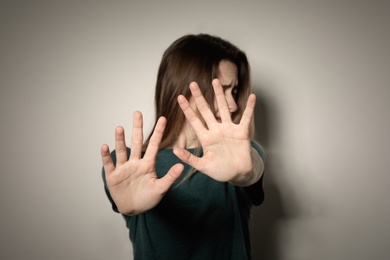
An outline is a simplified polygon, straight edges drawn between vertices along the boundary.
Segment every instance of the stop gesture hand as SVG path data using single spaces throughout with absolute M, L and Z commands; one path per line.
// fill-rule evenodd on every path
M 230 182 L 239 186 L 247 186 L 257 181 L 260 177 L 262 171 L 258 171 L 262 165 L 262 161 L 256 151 L 251 147 L 249 130 L 254 111 L 256 101 L 256 97 L 253 93 L 249 96 L 244 113 L 239 124 L 232 122 L 231 116 L 223 88 L 219 80 L 216 79 L 212 82 L 214 90 L 217 104 L 221 119 L 219 123 L 202 94 L 198 85 L 194 82 L 190 84 L 190 89 L 195 102 L 196 106 L 204 120 L 206 125 L 205 126 L 190 105 L 187 99 L 182 95 L 178 97 L 178 102 L 187 119 L 194 130 L 202 147 L 203 153 L 203 157 L 198 157 L 181 148 L 174 149 L 174 154 L 183 161 L 203 173 L 218 181 L 225 182 Z
M 166 124 L 166 119 L 162 117 L 158 120 L 146 151 L 141 159 L 143 140 L 143 126 L 142 114 L 139 112 L 135 112 L 133 122 L 132 144 L 130 158 L 128 159 L 124 133 L 124 129 L 120 127 L 117 128 L 115 134 L 115 149 L 117 162 L 115 167 L 110 154 L 109 146 L 103 145 L 101 149 L 101 153 L 107 186 L 114 201 L 118 209 L 122 214 L 133 215 L 142 213 L 156 206 L 161 200 L 163 196 L 176 179 L 179 177 L 183 169 L 183 165 L 179 164 L 173 165 L 166 175 L 162 178 L 157 178 L 155 167 L 156 161 L 156 157 Z

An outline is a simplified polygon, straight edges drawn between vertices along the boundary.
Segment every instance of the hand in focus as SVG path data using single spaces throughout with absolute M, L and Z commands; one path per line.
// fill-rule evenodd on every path
M 115 150 L 117 161 L 115 167 L 113 163 L 108 145 L 102 145 L 101 152 L 106 181 L 111 196 L 120 212 L 127 215 L 134 215 L 142 213 L 155 207 L 161 200 L 169 188 L 180 175 L 183 170 L 183 164 L 174 164 L 163 178 L 158 178 L 155 171 L 156 157 L 166 124 L 166 120 L 163 116 L 158 120 L 147 148 L 143 157 L 141 158 L 142 154 L 143 138 L 143 125 L 142 114 L 139 112 L 134 112 L 133 127 L 130 158 L 128 160 L 124 129 L 118 126 L 115 132 Z
M 256 157 L 256 163 L 261 160 L 258 154 L 251 147 L 249 130 L 254 111 L 256 100 L 255 94 L 251 94 L 248 98 L 247 104 L 241 120 L 239 124 L 232 122 L 231 116 L 225 96 L 223 88 L 219 80 L 216 79 L 212 82 L 214 90 L 217 104 L 221 119 L 221 122 L 218 121 L 203 96 L 196 82 L 190 83 L 190 89 L 196 105 L 207 126 L 205 126 L 190 105 L 187 99 L 182 95 L 178 97 L 178 102 L 187 119 L 194 130 L 203 149 L 203 157 L 198 157 L 181 148 L 176 148 L 174 152 L 176 156 L 199 171 L 218 181 L 225 182 L 229 182 L 241 186 L 246 186 L 251 184 L 258 180 L 260 176 L 260 172 L 254 172 L 254 162 L 253 157 Z

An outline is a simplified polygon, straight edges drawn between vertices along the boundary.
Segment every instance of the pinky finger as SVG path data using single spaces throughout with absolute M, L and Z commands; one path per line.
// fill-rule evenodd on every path
M 106 176 L 107 176 L 112 173 L 115 169 L 110 152 L 108 145 L 104 144 L 101 148 L 101 154 L 103 166 Z

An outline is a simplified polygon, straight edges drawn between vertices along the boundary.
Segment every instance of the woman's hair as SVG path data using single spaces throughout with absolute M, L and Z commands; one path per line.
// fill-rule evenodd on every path
M 191 96 L 189 87 L 190 83 L 194 81 L 198 83 L 204 97 L 209 104 L 212 111 L 214 114 L 214 93 L 211 81 L 219 76 L 219 64 L 221 60 L 229 60 L 237 66 L 238 74 L 237 73 L 238 81 L 236 100 L 238 109 L 232 114 L 232 119 L 234 123 L 239 123 L 246 105 L 247 99 L 251 92 L 250 79 L 250 67 L 245 53 L 229 42 L 217 37 L 205 34 L 198 35 L 187 35 L 178 39 L 170 45 L 163 55 L 158 72 L 155 93 L 155 112 L 156 116 L 155 125 L 159 117 L 164 116 L 167 120 L 166 126 L 160 147 L 161 149 L 171 147 L 174 143 L 185 125 L 186 119 L 177 101 L 177 97 L 182 94 L 189 100 Z M 145 142 L 144 147 L 148 145 L 151 135 L 151 133 Z M 252 121 L 250 132 L 252 137 L 254 130 Z

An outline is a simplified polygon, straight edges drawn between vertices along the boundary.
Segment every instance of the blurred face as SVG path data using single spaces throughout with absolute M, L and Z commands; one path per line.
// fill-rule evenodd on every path
M 218 77 L 224 90 L 225 96 L 229 108 L 230 114 L 236 111 L 238 107 L 237 106 L 236 100 L 238 80 L 237 74 L 238 72 L 237 66 L 233 63 L 227 60 L 222 60 L 219 64 L 219 73 Z M 214 100 L 215 115 L 218 122 L 221 122 L 220 115 L 218 107 L 216 100 Z

